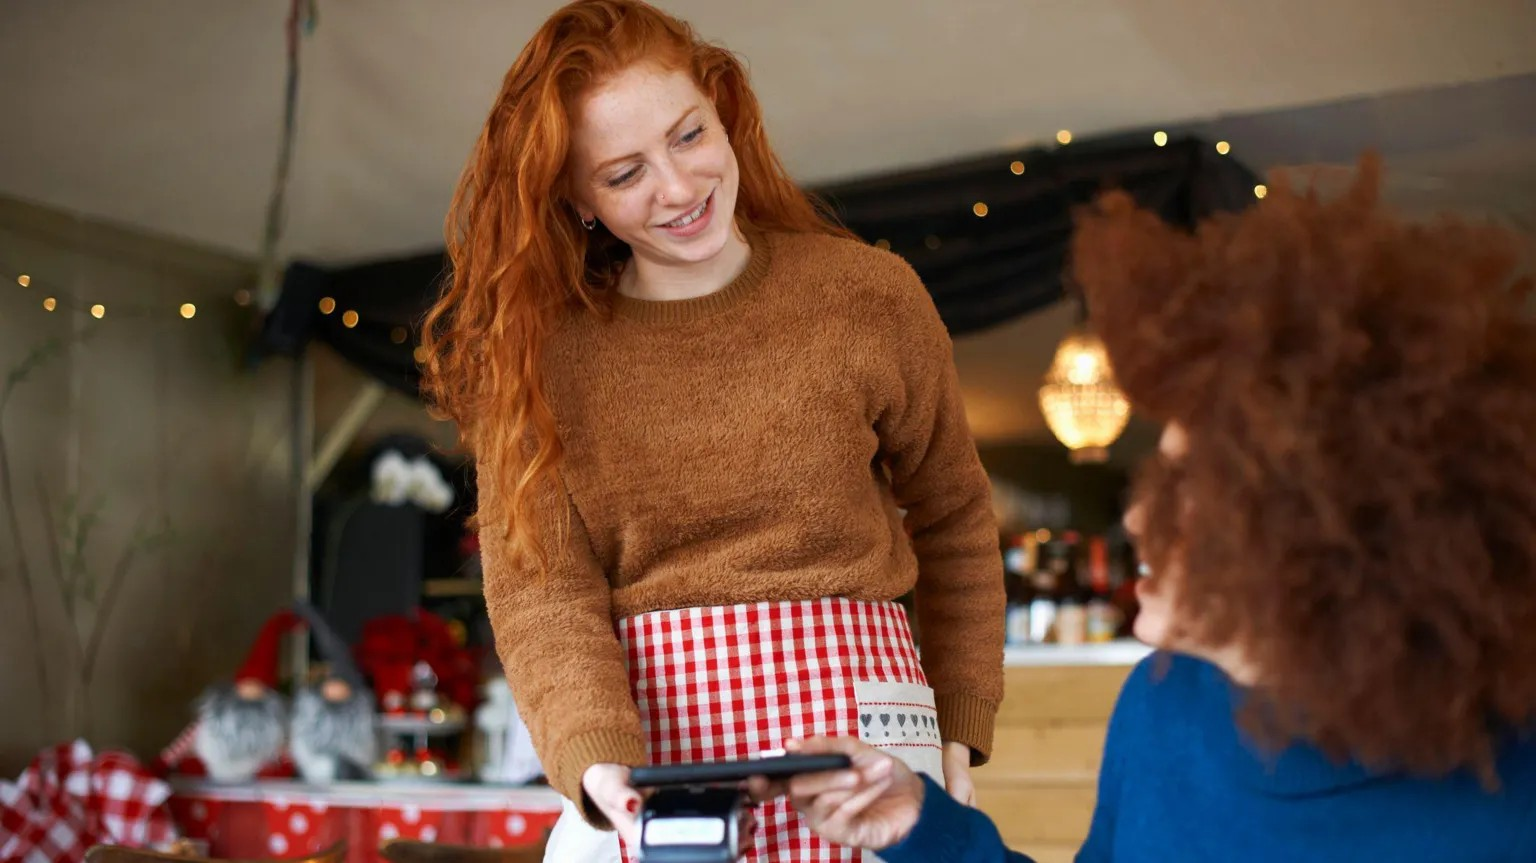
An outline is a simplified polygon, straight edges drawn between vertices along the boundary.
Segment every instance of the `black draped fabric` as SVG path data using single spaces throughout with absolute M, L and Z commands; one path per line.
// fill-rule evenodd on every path
M 339 354 L 385 384 L 415 396 L 420 382 L 420 371 L 414 355 L 423 318 L 435 299 L 449 266 L 445 253 L 440 251 L 354 266 L 327 269 L 299 261 L 286 270 L 279 300 L 263 323 L 258 352 L 299 355 L 311 340 L 318 340 L 332 346 Z M 357 313 L 355 325 L 348 327 L 348 311 Z M 331 300 L 329 314 L 322 307 L 323 300 Z
M 885 241 L 912 264 L 927 286 L 949 331 L 956 336 L 985 329 L 1060 301 L 1074 210 L 1109 188 L 1121 188 L 1172 224 L 1189 227 L 1212 213 L 1238 209 L 1254 201 L 1255 175 L 1237 161 L 1219 154 L 1212 144 L 1191 138 L 1156 146 L 1148 133 L 1134 138 L 1108 138 L 1051 149 L 995 156 L 833 186 L 819 190 L 855 232 L 871 242 Z M 1023 163 L 1023 174 L 1013 174 L 1013 162 Z M 987 208 L 984 218 L 973 209 L 978 202 Z
M 910 262 L 930 290 L 943 320 L 955 337 L 982 330 L 1060 301 L 1074 210 L 1105 189 L 1120 188 L 1173 224 L 1187 227 L 1212 214 L 1252 204 L 1257 176 L 1236 160 L 1218 154 L 1211 143 L 1189 137 L 1156 147 L 1147 133 L 1002 154 L 824 186 L 817 189 L 851 230 L 868 241 L 886 243 Z M 264 323 L 260 351 L 293 355 L 318 338 L 381 381 L 415 395 L 420 376 L 413 353 L 423 316 L 437 295 L 448 264 L 441 251 L 348 267 L 324 268 L 300 262 L 288 268 L 279 301 Z M 335 301 L 329 315 L 321 310 L 324 297 Z M 356 312 L 356 326 L 347 327 L 347 311 Z M 975 215 L 977 203 L 985 205 L 986 216 Z M 1013 163 L 1023 162 L 1023 174 L 1014 173 Z

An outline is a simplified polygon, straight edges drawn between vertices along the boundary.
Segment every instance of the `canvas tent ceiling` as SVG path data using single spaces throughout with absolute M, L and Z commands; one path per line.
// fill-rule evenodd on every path
M 662 0 L 664 5 L 748 58 L 776 142 L 794 173 L 812 182 L 965 156 L 1051 136 L 1062 127 L 1083 134 L 1536 72 L 1536 0 L 1349 0 L 1259 0 L 977 0 L 903 5 L 877 0 Z M 0 19 L 0 111 L 9 131 L 0 138 L 0 193 L 243 253 L 257 250 L 277 147 L 283 78 L 285 0 L 136 0 L 132 3 L 54 0 L 8 4 Z M 526 38 L 558 3 L 548 0 L 319 0 L 319 25 L 304 45 L 300 119 L 287 249 L 306 256 L 345 261 L 418 249 L 438 241 L 448 194 L 503 73 Z

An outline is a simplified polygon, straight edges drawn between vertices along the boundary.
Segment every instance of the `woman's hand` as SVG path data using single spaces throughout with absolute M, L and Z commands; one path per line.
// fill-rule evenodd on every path
M 582 788 L 592 805 L 606 817 L 618 832 L 628 848 L 635 849 L 639 848 L 639 825 L 638 821 L 642 800 L 641 793 L 630 785 L 630 768 L 617 764 L 601 763 L 590 766 L 584 773 L 582 779 Z
M 802 815 L 810 829 L 829 841 L 848 846 L 877 850 L 896 844 L 908 836 L 919 818 L 925 790 L 922 780 L 900 761 L 853 738 L 816 738 L 786 742 L 787 751 L 798 754 L 845 754 L 852 760 L 852 769 L 792 777 L 787 784 L 788 800 Z M 761 797 L 777 789 L 760 779 L 754 781 L 754 795 Z
M 630 785 L 630 768 L 615 764 L 595 764 L 584 773 L 582 783 L 583 789 L 590 801 L 612 824 L 628 848 L 636 850 L 640 847 L 639 816 L 644 796 Z M 740 844 L 738 855 L 745 855 L 755 842 L 755 834 L 758 824 L 755 812 L 748 807 L 743 813 L 739 828 Z
M 974 784 L 970 774 L 971 750 L 966 744 L 954 742 L 945 742 L 943 752 L 943 769 L 946 791 L 959 802 L 967 806 L 974 806 L 976 797 Z

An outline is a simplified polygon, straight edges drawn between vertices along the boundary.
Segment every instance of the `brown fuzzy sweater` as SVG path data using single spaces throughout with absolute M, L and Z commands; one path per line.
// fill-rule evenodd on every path
M 1002 687 L 1004 589 L 989 487 L 966 422 L 947 332 L 918 276 L 900 257 L 853 241 L 815 235 L 754 235 L 747 268 L 722 290 L 696 299 L 662 302 L 617 297 L 612 316 L 575 312 L 558 328 L 546 351 L 546 379 L 565 449 L 560 481 L 545 497 L 549 526 L 570 518 L 566 541 L 551 551 L 551 572 L 513 572 L 503 541 L 488 527 L 482 537 L 486 597 L 501 659 L 554 789 L 581 802 L 581 776 L 592 763 L 645 764 L 647 750 L 613 621 L 654 610 L 840 596 L 869 601 L 892 601 L 915 587 L 923 666 L 935 693 L 943 738 L 971 746 L 978 764 L 988 756 Z

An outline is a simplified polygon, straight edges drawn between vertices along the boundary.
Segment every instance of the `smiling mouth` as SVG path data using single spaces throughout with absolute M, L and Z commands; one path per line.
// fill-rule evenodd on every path
M 694 210 L 675 220 L 663 224 L 662 227 L 667 228 L 679 228 L 687 226 L 703 216 L 708 209 L 713 197 L 713 193 L 708 197 Z

